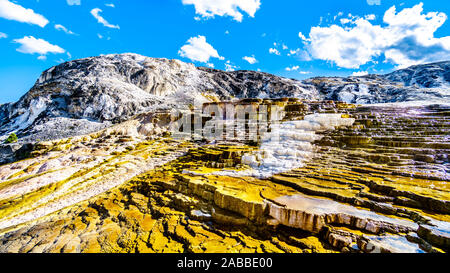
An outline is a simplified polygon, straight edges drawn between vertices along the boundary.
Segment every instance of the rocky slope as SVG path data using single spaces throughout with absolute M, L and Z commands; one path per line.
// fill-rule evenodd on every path
M 280 123 L 282 143 L 264 141 L 266 134 L 261 135 L 262 144 L 238 141 L 233 137 L 212 144 L 176 140 L 168 136 L 158 136 L 171 120 L 165 115 L 143 114 L 131 120 L 87 136 L 40 143 L 33 151 L 32 158 L 0 167 L 0 252 L 265 252 L 368 252 L 441 252 L 450 250 L 450 193 L 448 183 L 448 154 L 449 108 L 442 106 L 405 107 L 400 111 L 390 106 L 359 106 L 329 101 L 317 102 L 283 99 L 279 100 L 247 100 L 239 102 L 251 105 L 277 105 L 284 109 Z M 237 135 L 247 135 L 247 130 L 236 126 Z M 282 146 L 289 142 L 289 150 Z M 303 159 L 298 165 L 294 159 Z
M 439 62 L 430 64 L 411 66 L 411 67 L 393 72 L 384 76 L 387 79 L 396 82 L 402 82 L 406 86 L 414 86 L 418 88 L 448 88 L 450 85 L 450 62 Z
M 0 145 L 0 164 L 14 161 L 0 166 L 0 252 L 359 252 L 450 252 L 449 130 L 449 63 L 439 63 L 413 67 L 386 75 L 342 78 L 314 78 L 302 82 L 253 71 L 226 72 L 198 67 L 175 60 L 155 59 L 132 54 L 122 54 L 83 59 L 59 65 L 44 72 L 33 88 L 16 103 L 0 105 L 0 131 L 4 139 L 11 131 L 19 134 L 19 143 Z M 214 107 L 214 118 L 232 132 L 223 133 L 224 140 L 178 138 L 172 127 L 182 120 L 172 109 L 183 109 L 187 121 L 198 117 L 207 130 L 216 131 L 209 122 L 213 117 L 192 113 L 192 106 L 198 102 L 203 109 Z M 235 107 L 259 108 L 259 113 L 240 115 Z M 279 119 L 269 120 L 263 117 L 262 108 L 271 116 L 279 109 Z M 186 137 L 199 135 L 197 131 L 185 130 L 180 135 Z M 230 107 L 234 109 L 222 116 L 216 114 Z M 258 122 L 247 120 L 256 114 Z
M 89 58 L 68 62 L 44 71 L 31 90 L 17 102 L 0 106 L 0 136 L 16 130 L 19 136 L 43 140 L 50 138 L 68 137 L 76 134 L 93 132 L 111 124 L 123 121 L 139 113 L 158 110 L 177 108 L 181 105 L 185 107 L 195 100 L 202 102 L 216 98 L 225 99 L 261 96 L 275 97 L 290 96 L 309 98 L 317 98 L 316 90 L 308 90 L 300 82 L 262 73 L 244 71 L 229 73 L 201 68 L 197 69 L 194 65 L 175 60 L 149 58 L 134 54 L 122 54 Z
M 0 105 L 0 141 L 4 140 L 10 132 L 16 132 L 23 142 L 30 141 L 56 139 L 94 132 L 118 122 L 124 121 L 137 114 L 144 112 L 185 107 L 195 101 L 199 102 L 245 98 L 271 98 L 292 97 L 313 100 L 320 100 L 324 99 L 364 104 L 413 101 L 444 103 L 449 103 L 449 66 L 448 62 L 413 67 L 386 75 L 372 75 L 361 77 L 337 78 L 317 78 L 301 81 L 283 78 L 265 73 L 252 71 L 242 71 L 228 72 L 200 67 L 174 60 L 149 58 L 135 54 L 121 54 L 88 58 L 67 62 L 44 71 L 31 90 L 17 102 Z
M 441 63 L 439 64 L 413 67 L 385 75 L 372 75 L 357 77 L 340 78 L 338 77 L 320 78 L 315 78 L 303 81 L 305 84 L 309 84 L 314 86 L 322 96 L 322 98 L 330 100 L 343 101 L 350 103 L 365 104 L 398 103 L 421 104 L 448 104 L 450 101 L 450 79 L 447 74 L 450 70 L 449 63 Z M 425 69 L 425 67 L 432 67 L 437 69 Z

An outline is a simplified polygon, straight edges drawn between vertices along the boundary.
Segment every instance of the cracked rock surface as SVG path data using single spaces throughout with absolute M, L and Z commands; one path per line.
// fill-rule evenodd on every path
M 285 141 L 295 144 L 296 154 L 282 148 L 271 149 L 275 143 L 265 141 L 264 135 L 259 136 L 258 141 L 234 141 L 230 139 L 210 143 L 175 140 L 167 132 L 167 127 L 173 120 L 165 113 L 148 113 L 89 135 L 39 143 L 33 148 L 28 159 L 0 166 L 0 252 L 286 252 L 290 253 L 331 252 L 450 252 L 450 192 L 448 172 L 448 153 L 449 109 L 444 106 L 411 106 L 400 108 L 385 106 L 360 106 L 343 103 L 289 99 L 277 100 L 261 99 L 243 103 L 280 105 L 284 110 L 281 124 L 291 127 L 294 133 L 283 135 Z M 260 176 L 259 169 L 271 169 L 270 175 Z M 292 157 L 304 156 L 304 160 L 293 162 Z M 276 165 L 270 159 L 271 155 L 278 160 Z

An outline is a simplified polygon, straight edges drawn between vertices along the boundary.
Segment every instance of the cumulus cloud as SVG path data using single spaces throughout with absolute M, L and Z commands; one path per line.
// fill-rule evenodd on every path
M 227 72 L 231 72 L 235 71 L 238 67 L 234 65 L 228 60 L 225 64 L 225 71 Z
M 343 16 L 345 14 L 342 12 L 338 12 L 338 14 L 336 14 L 333 18 L 334 21 L 339 17 Z
M 66 33 L 66 34 L 75 35 L 75 33 L 69 30 L 65 27 L 64 26 L 59 24 L 55 24 L 55 26 L 54 26 L 56 30 L 62 31 Z
M 43 16 L 34 12 L 32 9 L 25 8 L 20 5 L 11 2 L 7 0 L 0 0 L 0 17 L 10 20 L 37 25 L 41 27 L 45 27 L 49 21 Z
M 192 61 L 195 61 L 203 63 L 208 63 L 211 58 L 217 58 L 224 61 L 224 58 L 220 56 L 217 50 L 211 45 L 207 42 L 205 36 L 200 35 L 196 37 L 191 37 L 184 46 L 182 46 L 178 53 L 182 57 L 188 58 Z
M 381 0 L 367 0 L 367 4 L 370 5 L 381 5 Z
M 102 10 L 98 8 L 95 8 L 91 10 L 91 14 L 97 19 L 98 23 L 103 24 L 104 26 L 109 28 L 120 29 L 119 25 L 113 25 L 111 24 L 100 15 L 100 14 L 102 11 Z
M 281 55 L 281 53 L 275 48 L 270 48 L 269 51 L 269 53 L 277 55 Z
M 112 8 L 115 8 L 115 5 L 112 3 L 108 3 L 104 5 L 110 7 Z
M 351 76 L 355 76 L 356 77 L 369 75 L 370 74 L 366 71 L 360 71 L 356 72 L 353 72 Z
M 8 35 L 2 32 L 0 32 L 0 39 L 5 38 L 9 37 L 8 36 Z
M 300 36 L 298 37 L 304 41 L 308 41 L 308 40 L 302 32 L 299 32 L 298 36 Z
M 285 70 L 288 71 L 296 71 L 301 67 L 297 66 L 292 66 L 294 67 L 286 67 Z
M 244 60 L 251 64 L 254 64 L 258 62 L 254 55 L 250 56 L 247 56 L 243 57 Z
M 183 5 L 194 5 L 196 13 L 200 15 L 204 18 L 211 18 L 217 15 L 220 16 L 231 16 L 235 20 L 239 22 L 243 21 L 243 12 L 247 13 L 250 17 L 254 17 L 255 13 L 259 9 L 261 4 L 260 0 L 182 0 Z
M 368 14 L 370 15 L 366 15 L 365 18 L 365 19 L 369 21 L 374 20 L 376 19 L 376 15 L 372 14 Z
M 81 0 L 67 0 L 67 4 L 72 6 L 73 5 L 81 5 Z
M 288 54 L 286 55 L 290 56 L 294 56 L 298 58 L 299 60 L 304 61 L 311 61 L 312 59 L 308 51 L 299 48 L 295 50 L 290 50 Z
M 35 37 L 31 36 L 25 36 L 24 38 L 12 40 L 16 43 L 19 43 L 21 46 L 16 50 L 19 52 L 27 54 L 37 54 L 41 55 L 38 59 L 42 60 L 46 60 L 45 55 L 49 53 L 65 53 L 64 49 L 56 45 L 53 45 L 46 41 L 42 39 L 36 39 Z
M 385 25 L 376 25 L 371 23 L 372 16 L 350 20 L 350 26 L 343 26 L 333 25 L 326 27 L 312 27 L 307 41 L 303 40 L 310 55 L 315 59 L 331 61 L 344 68 L 358 69 L 362 65 L 366 64 L 381 56 L 401 68 L 417 64 L 450 59 L 450 36 L 439 38 L 434 37 L 435 32 L 443 25 L 447 18 L 444 13 L 438 12 L 423 13 L 423 4 L 421 3 L 411 8 L 406 8 L 397 13 L 395 5 L 385 12 L 383 19 Z

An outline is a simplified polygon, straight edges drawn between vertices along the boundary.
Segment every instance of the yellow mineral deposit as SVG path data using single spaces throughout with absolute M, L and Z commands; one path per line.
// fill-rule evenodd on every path
M 450 148 L 448 141 L 449 111 L 433 107 L 397 110 L 389 107 L 365 107 L 333 102 L 312 102 L 285 99 L 276 101 L 256 100 L 252 104 L 277 104 L 285 108 L 278 132 L 272 131 L 260 136 L 257 143 L 236 142 L 229 139 L 212 143 L 182 141 L 171 138 L 163 129 L 171 120 L 163 115 L 157 118 L 141 115 L 132 120 L 90 135 L 36 144 L 31 158 L 0 167 L 0 252 L 105 252 L 138 253 L 273 252 L 293 253 L 330 252 L 446 252 L 450 250 L 450 192 L 447 155 Z M 281 141 L 274 142 L 272 133 L 278 133 Z

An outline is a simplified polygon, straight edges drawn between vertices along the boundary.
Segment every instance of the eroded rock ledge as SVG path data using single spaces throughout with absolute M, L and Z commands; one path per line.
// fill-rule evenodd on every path
M 274 102 L 283 106 L 285 111 L 283 122 L 301 121 L 312 113 L 332 114 L 355 120 L 350 124 L 316 132 L 320 136 L 309 144 L 313 147 L 302 165 L 265 178 L 248 176 L 262 161 L 254 161 L 251 166 L 246 164 L 249 155 L 257 154 L 260 143 L 225 142 L 206 145 L 173 140 L 165 131 L 170 117 L 142 115 L 131 121 L 89 136 L 40 144 L 32 153 L 33 158 L 0 167 L 0 252 L 294 252 L 448 252 L 450 248 L 450 192 L 448 172 L 448 109 L 433 106 L 395 109 L 383 107 L 361 107 L 331 102 L 309 102 L 287 99 Z M 252 100 L 247 103 L 269 103 L 263 100 Z

